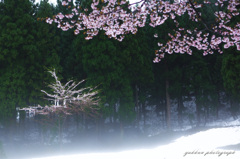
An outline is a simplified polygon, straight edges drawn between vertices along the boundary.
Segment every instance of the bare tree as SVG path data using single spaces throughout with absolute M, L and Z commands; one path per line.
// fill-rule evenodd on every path
M 83 112 L 87 110 L 91 112 L 96 112 L 99 101 L 98 94 L 98 90 L 97 92 L 96 87 L 86 87 L 78 89 L 77 88 L 80 84 L 84 82 L 86 80 L 83 80 L 77 83 L 72 80 L 68 81 L 66 84 L 62 84 L 60 80 L 58 78 L 54 69 L 53 71 L 48 71 L 55 80 L 55 82 L 48 85 L 48 87 L 52 89 L 54 91 L 51 93 L 49 93 L 44 90 L 40 90 L 48 96 L 47 100 L 54 101 L 54 105 L 42 107 L 41 106 L 24 108 L 18 110 L 23 110 L 35 114 L 35 113 L 40 114 L 49 114 L 50 112 L 54 112 L 58 114 L 61 113 L 68 115 L 72 114 L 74 112 Z
M 76 89 L 79 85 L 85 81 L 86 80 L 79 81 L 81 82 L 76 83 L 72 80 L 69 81 L 64 85 L 61 83 L 56 74 L 55 69 L 52 71 L 48 71 L 52 76 L 55 80 L 55 83 L 49 85 L 50 88 L 54 90 L 53 91 L 54 94 L 47 93 L 46 91 L 42 90 L 40 90 L 48 96 L 48 97 L 56 99 L 55 100 L 55 105 L 55 106 L 59 106 L 59 102 L 58 104 L 56 101 L 63 101 L 63 106 L 66 107 L 66 103 L 68 102 L 75 101 L 82 101 L 83 104 L 87 102 L 95 105 L 98 104 L 98 100 L 94 100 L 96 99 L 95 97 L 98 93 L 99 92 L 95 90 L 95 88 L 88 87 L 79 89 L 77 91 Z

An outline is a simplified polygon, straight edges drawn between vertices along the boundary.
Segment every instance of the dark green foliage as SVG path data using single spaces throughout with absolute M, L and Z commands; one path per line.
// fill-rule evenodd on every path
M 172 33 L 177 29 L 174 23 L 170 20 L 160 26 L 153 28 L 148 26 L 140 28 L 136 35 L 126 35 L 125 39 L 121 42 L 109 38 L 102 32 L 91 40 L 87 41 L 83 38 L 86 36 L 81 33 L 77 36 L 74 35 L 73 30 L 63 31 L 57 28 L 55 24 L 50 25 L 45 23 L 45 17 L 51 17 L 59 12 L 68 13 L 71 9 L 61 6 L 62 0 L 58 0 L 58 5 L 54 6 L 50 5 L 47 0 L 42 1 L 36 5 L 27 0 L 5 0 L 4 3 L 0 3 L 0 113 L 0 118 L 13 115 L 16 107 L 20 107 L 37 104 L 45 104 L 44 97 L 40 90 L 46 90 L 46 84 L 52 81 L 47 72 L 48 69 L 55 68 L 59 73 L 64 82 L 73 79 L 77 81 L 83 79 L 88 79 L 85 85 L 93 86 L 97 85 L 100 90 L 101 101 L 100 110 L 103 119 L 110 118 L 111 122 L 119 122 L 123 126 L 130 123 L 138 123 L 141 119 L 146 117 L 146 106 L 156 106 L 155 113 L 166 112 L 166 92 L 169 93 L 172 104 L 177 104 L 178 108 L 179 120 L 184 114 L 185 107 L 184 102 L 194 97 L 197 108 L 197 115 L 199 119 L 206 118 L 212 113 L 217 113 L 221 102 L 222 94 L 226 93 L 233 106 L 234 111 L 238 109 L 240 87 L 239 76 L 240 69 L 238 52 L 233 48 L 226 50 L 224 55 L 215 55 L 204 57 L 195 49 L 192 56 L 176 54 L 168 55 L 158 64 L 153 64 L 154 54 L 154 50 L 158 50 L 157 43 L 169 40 L 168 33 Z M 194 27 L 203 28 L 204 23 L 193 24 L 187 15 L 180 17 L 176 17 L 180 22 L 179 27 Z M 203 6 L 202 10 L 204 22 L 208 25 L 212 18 L 207 15 L 218 8 L 204 8 Z M 90 6 L 91 1 L 85 0 L 76 0 L 77 5 L 81 6 L 81 10 Z M 169 81 L 169 88 L 166 90 L 166 81 Z M 152 36 L 156 33 L 158 34 L 158 39 Z
M 235 96 L 239 97 L 240 85 L 239 81 L 240 77 L 240 65 L 239 60 L 240 62 L 240 57 L 238 52 L 233 52 L 233 49 L 229 49 L 231 50 L 225 51 L 227 55 L 224 55 L 222 72 L 224 81 L 224 85 L 227 90 Z
M 224 86 L 226 90 L 229 97 L 230 102 L 231 106 L 231 111 L 234 117 L 239 110 L 240 88 L 240 62 L 240 58 L 239 51 L 236 51 L 233 47 L 225 51 L 225 54 L 223 55 L 224 57 L 222 63 L 222 74 Z
M 56 53 L 56 38 L 54 34 L 55 27 L 50 27 L 45 23 L 37 21 L 36 17 L 45 16 L 48 14 L 53 14 L 50 8 L 46 2 L 42 2 L 37 11 L 35 6 L 28 0 L 21 1 L 15 0 L 7 0 L 1 5 L 3 14 L 0 15 L 0 25 L 1 29 L 0 34 L 0 47 L 1 75 L 0 79 L 1 83 L 0 91 L 1 105 L 0 103 L 1 116 L 11 116 L 16 107 L 23 107 L 28 105 L 41 104 L 43 103 L 43 94 L 39 91 L 45 87 L 48 77 L 46 72 L 46 68 L 54 66 L 55 68 L 58 63 L 58 56 Z
M 118 50 L 115 42 L 110 40 L 106 37 L 100 35 L 94 39 L 90 41 L 79 41 L 78 45 L 81 45 L 81 51 L 79 52 L 78 59 L 81 59 L 83 64 L 84 70 L 87 74 L 88 80 L 88 84 L 93 85 L 98 85 L 101 90 L 102 96 L 105 97 L 105 101 L 113 108 L 120 100 L 120 103 L 127 103 L 131 106 L 131 94 L 129 95 L 131 92 L 131 89 L 126 90 L 125 87 L 129 88 L 130 83 L 126 73 L 126 66 L 129 60 L 127 54 L 121 53 L 121 50 Z M 114 114 L 117 111 L 112 110 Z
M 31 4 L 28 0 L 19 2 L 14 0 L 6 0 L 1 6 L 2 13 L 0 17 L 0 24 L 1 28 L 0 35 L 1 65 L 1 84 L 0 88 L 1 100 L 2 101 L 0 105 L 1 111 L 1 116 L 9 116 L 14 110 L 16 106 L 23 106 L 28 103 L 26 98 L 29 94 L 27 89 L 29 80 L 26 76 L 28 73 L 28 61 L 32 61 L 34 58 L 34 54 L 37 50 L 36 46 L 34 46 L 34 34 L 33 36 L 34 20 L 30 14 L 32 10 L 31 8 Z

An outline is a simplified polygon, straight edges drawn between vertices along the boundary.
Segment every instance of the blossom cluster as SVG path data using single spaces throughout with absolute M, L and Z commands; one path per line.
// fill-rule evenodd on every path
M 174 30 L 174 33 L 168 35 L 170 40 L 163 44 L 158 42 L 159 49 L 156 52 L 156 57 L 154 62 L 158 62 L 163 58 L 165 53 L 171 54 L 176 53 L 187 54 L 191 55 L 193 51 L 193 48 L 203 51 L 203 55 L 211 54 L 215 52 L 223 53 L 221 49 L 226 49 L 232 46 L 236 46 L 237 50 L 240 50 L 240 23 L 238 22 L 233 25 L 231 21 L 239 15 L 239 7 L 240 3 L 239 0 L 218 0 L 214 3 L 209 0 L 200 1 L 192 0 L 176 0 L 172 2 L 164 0 L 140 0 L 137 2 L 131 4 L 126 0 L 93 0 L 89 9 L 86 8 L 80 11 L 81 6 L 71 7 L 71 14 L 65 14 L 59 13 L 53 18 L 47 18 L 46 22 L 50 24 L 54 22 L 58 24 L 58 27 L 65 31 L 69 29 L 75 29 L 73 33 L 78 34 L 82 32 L 86 35 L 87 40 L 91 39 L 98 34 L 100 30 L 103 30 L 108 37 L 116 39 L 120 41 L 124 40 L 124 35 L 129 33 L 136 34 L 139 27 L 143 27 L 148 24 L 152 27 L 160 26 L 168 20 L 172 20 L 178 29 Z M 182 28 L 178 27 L 179 23 L 177 18 L 184 15 L 188 15 L 190 20 L 194 23 L 199 23 L 204 27 L 198 28 Z M 208 6 L 211 8 L 219 8 L 214 11 L 215 21 L 210 24 L 206 23 L 202 16 L 201 9 Z M 61 2 L 63 6 L 69 7 L 71 0 L 65 0 Z M 146 23 L 149 16 L 150 18 L 150 22 Z M 153 36 L 157 38 L 157 34 Z

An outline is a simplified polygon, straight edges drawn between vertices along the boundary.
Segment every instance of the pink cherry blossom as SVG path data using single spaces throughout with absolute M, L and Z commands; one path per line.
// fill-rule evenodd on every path
M 65 15 L 58 13 L 54 19 L 47 18 L 46 22 L 50 24 L 57 23 L 57 27 L 65 31 L 74 27 L 74 34 L 86 33 L 86 39 L 90 40 L 99 33 L 99 30 L 103 30 L 108 37 L 122 41 L 125 34 L 136 34 L 139 27 L 143 27 L 147 25 L 147 17 L 150 17 L 149 26 L 154 27 L 164 24 L 168 20 L 173 20 L 176 29 L 173 34 L 168 33 L 169 40 L 164 43 L 157 42 L 159 48 L 156 54 L 155 62 L 161 61 L 165 54 L 179 53 L 183 54 L 186 53 L 190 55 L 193 53 L 192 49 L 195 48 L 203 52 L 203 55 L 211 54 L 215 52 L 222 53 L 221 47 L 222 48 L 226 49 L 232 46 L 236 46 L 237 50 L 240 50 L 240 23 L 236 21 L 236 24 L 230 24 L 234 17 L 239 16 L 239 7 L 240 3 L 239 0 L 218 0 L 213 3 L 209 0 L 198 1 L 190 0 L 176 0 L 172 3 L 165 0 L 140 0 L 129 5 L 127 0 L 93 0 L 91 6 L 92 10 L 90 12 L 86 7 L 82 12 L 77 5 L 77 7 L 73 7 L 72 12 Z M 206 23 L 202 16 L 201 8 L 205 7 L 212 8 L 216 7 L 217 5 L 218 9 L 214 11 L 215 21 L 211 22 L 211 24 Z M 204 27 L 201 27 L 192 29 L 192 27 L 187 25 L 185 27 L 179 27 L 179 23 L 176 17 L 186 15 L 187 15 L 192 22 Z M 62 6 L 67 6 L 72 0 L 62 1 Z M 107 3 L 100 8 L 99 7 L 99 2 Z M 153 34 L 155 38 L 159 39 L 157 34 Z M 75 16 L 77 20 L 72 20 Z M 128 7 L 124 7 L 127 3 Z M 134 6 L 138 3 L 138 7 Z
M 64 1 L 62 1 L 62 5 L 64 6 L 68 5 L 68 2 Z

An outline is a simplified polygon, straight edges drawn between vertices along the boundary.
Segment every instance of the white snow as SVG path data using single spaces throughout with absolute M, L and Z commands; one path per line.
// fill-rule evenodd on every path
M 205 125 L 210 127 L 217 126 L 223 126 L 227 127 L 232 126 L 240 126 L 240 118 L 236 119 L 235 119 L 232 117 L 226 120 L 220 120 L 208 123 Z
M 42 158 L 37 159 L 125 159 L 129 158 L 146 159 L 202 159 L 216 159 L 214 158 L 223 159 L 240 159 L 240 151 L 229 150 L 221 148 L 225 146 L 239 144 L 240 142 L 240 126 L 231 126 L 233 127 L 217 128 L 213 128 L 206 131 L 202 131 L 188 136 L 184 136 L 176 140 L 172 143 L 155 148 L 151 149 L 144 149 L 124 151 L 120 152 L 102 153 L 94 153 L 80 154 L 64 156 L 58 156 Z

